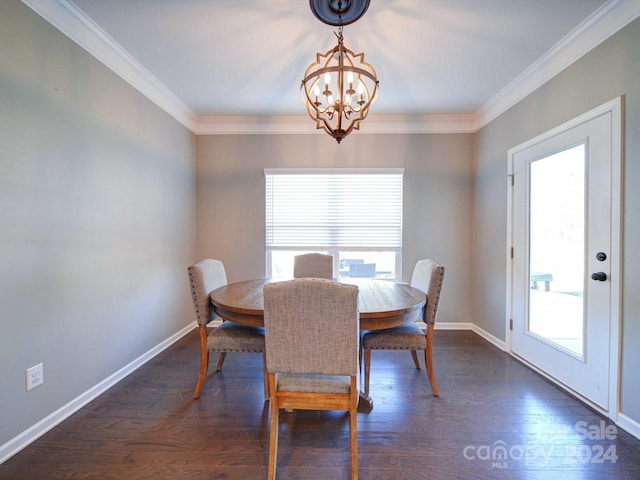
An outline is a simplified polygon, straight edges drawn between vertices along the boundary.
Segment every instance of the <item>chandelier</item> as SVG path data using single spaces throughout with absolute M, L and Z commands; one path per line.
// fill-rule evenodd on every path
M 367 10 L 370 0 L 310 0 L 310 7 L 316 17 L 325 23 L 340 28 L 336 34 L 339 43 L 324 54 L 316 53 L 316 60 L 306 69 L 301 86 L 301 95 L 310 116 L 316 123 L 316 129 L 323 129 L 339 143 L 346 136 L 354 130 L 358 130 L 362 121 L 366 118 L 371 104 L 377 99 L 379 82 L 373 67 L 364 61 L 364 53 L 355 53 L 344 46 L 343 35 L 343 26 L 357 21 Z

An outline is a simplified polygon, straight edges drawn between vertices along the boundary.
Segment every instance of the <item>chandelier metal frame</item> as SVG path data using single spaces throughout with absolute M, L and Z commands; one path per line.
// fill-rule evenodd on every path
M 362 16 L 368 7 L 370 0 L 310 0 L 311 9 L 317 17 L 325 23 L 340 27 L 336 35 L 339 44 L 325 53 L 316 53 L 316 60 L 306 70 L 301 85 L 301 95 L 310 117 L 315 121 L 317 129 L 322 129 L 340 143 L 342 139 L 354 130 L 359 130 L 360 124 L 367 116 L 371 105 L 377 98 L 379 83 L 374 67 L 364 60 L 364 53 L 355 53 L 344 46 L 343 29 L 344 24 L 343 17 L 348 18 L 349 23 L 353 23 Z

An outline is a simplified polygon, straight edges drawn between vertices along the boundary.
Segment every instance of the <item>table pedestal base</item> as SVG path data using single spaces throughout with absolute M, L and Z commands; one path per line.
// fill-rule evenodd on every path
M 359 400 L 358 407 L 362 407 L 368 409 L 372 409 L 373 407 L 373 402 L 372 398 L 368 395 L 366 395 L 363 391 L 359 391 Z

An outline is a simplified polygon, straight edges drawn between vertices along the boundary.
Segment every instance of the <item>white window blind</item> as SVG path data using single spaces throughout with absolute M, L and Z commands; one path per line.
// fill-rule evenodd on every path
M 330 171 L 314 170 L 283 171 L 270 169 L 265 171 L 266 179 L 266 248 L 363 248 L 393 250 L 400 250 L 402 245 L 402 221 L 403 169 Z

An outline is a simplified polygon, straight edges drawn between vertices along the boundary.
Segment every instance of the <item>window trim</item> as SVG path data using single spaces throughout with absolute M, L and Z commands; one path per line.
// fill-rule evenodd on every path
M 402 168 L 264 168 L 264 176 L 271 175 L 302 174 L 361 174 L 365 175 L 370 174 L 393 174 L 404 175 L 406 169 Z

